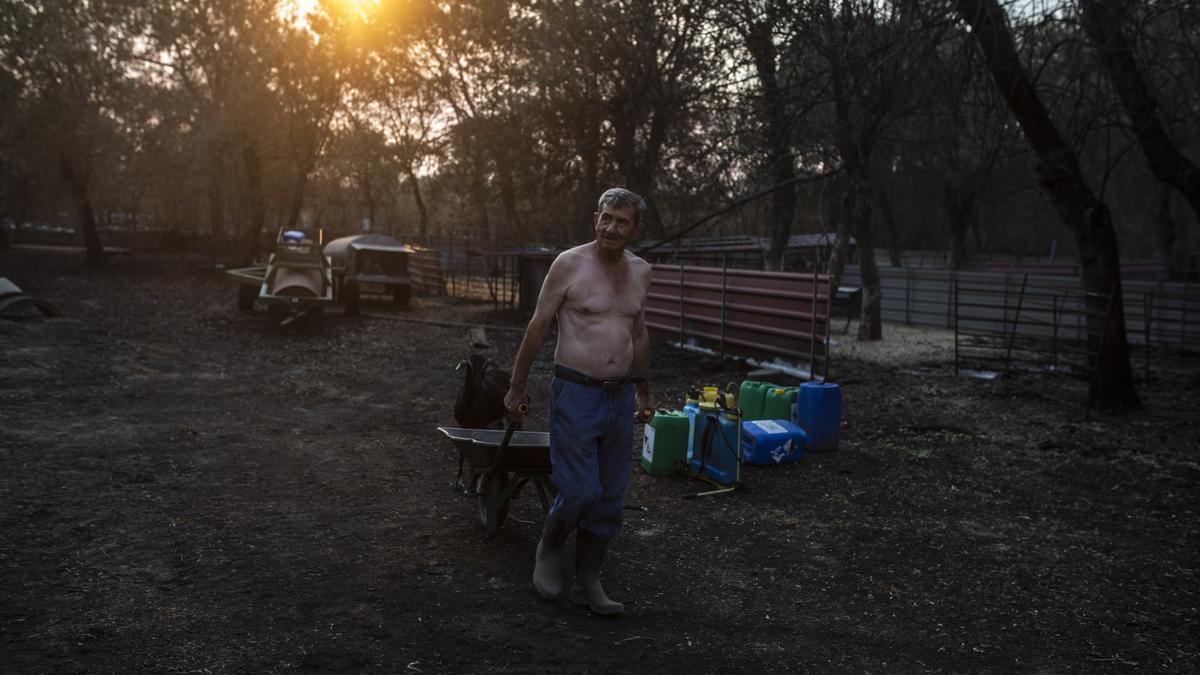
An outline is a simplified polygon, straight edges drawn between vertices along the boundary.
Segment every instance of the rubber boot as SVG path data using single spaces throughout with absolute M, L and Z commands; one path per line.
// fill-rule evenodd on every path
M 536 550 L 533 583 L 538 593 L 548 599 L 556 599 L 562 594 L 562 553 L 565 542 L 569 534 L 569 530 L 556 520 L 547 515 L 542 535 Z
M 578 604 L 586 604 L 594 614 L 609 616 L 623 613 L 624 608 L 622 604 L 609 599 L 602 588 L 600 581 L 600 572 L 608 545 L 607 541 L 598 539 L 580 530 L 577 534 L 576 543 L 576 578 L 574 598 Z

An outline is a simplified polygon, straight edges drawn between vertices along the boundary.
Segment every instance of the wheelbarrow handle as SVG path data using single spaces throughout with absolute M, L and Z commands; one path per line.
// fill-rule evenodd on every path
M 500 444 L 494 456 L 492 466 L 494 471 L 500 463 L 500 461 L 508 447 L 516 427 L 516 420 L 508 419 L 506 423 L 505 431 Z M 518 405 L 516 410 L 519 415 L 523 416 L 527 414 L 529 410 L 529 404 L 527 400 Z

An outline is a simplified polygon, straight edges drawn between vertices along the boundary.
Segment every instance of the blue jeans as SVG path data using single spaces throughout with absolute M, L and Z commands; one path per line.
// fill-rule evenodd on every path
M 633 383 L 628 383 L 609 392 L 600 387 L 579 384 L 556 377 L 551 381 L 549 395 L 550 458 L 557 495 L 547 517 L 556 519 L 570 531 L 577 527 L 597 539 L 607 541 L 616 536 L 622 524 L 624 498 L 632 464 L 633 422 L 635 401 Z

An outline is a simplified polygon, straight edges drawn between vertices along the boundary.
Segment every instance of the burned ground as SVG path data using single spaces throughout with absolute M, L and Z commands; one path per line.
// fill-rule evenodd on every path
M 12 251 L 0 253 L 0 274 L 65 309 L 63 319 L 0 322 L 0 654 L 8 672 L 523 671 L 1065 671 L 1196 670 L 1200 485 L 1197 358 L 1182 358 L 1141 389 L 1144 411 L 1088 416 L 1006 384 L 953 377 L 947 365 L 835 360 L 832 378 L 844 387 L 841 449 L 783 467 L 746 469 L 745 492 L 688 500 L 697 484 L 633 472 L 624 535 L 613 545 L 604 578 L 611 596 L 627 602 L 626 616 L 610 621 L 535 596 L 529 580 L 541 513 L 532 489 L 519 496 L 498 538 L 487 540 L 470 501 L 454 488 L 455 450 L 435 429 L 449 422 L 459 380 L 453 365 L 469 352 L 467 329 L 398 319 L 520 327 L 521 316 L 489 308 L 422 299 L 406 313 L 374 306 L 375 317 L 347 318 L 333 312 L 318 335 L 277 334 L 262 315 L 236 312 L 234 286 L 198 261 L 143 259 L 92 272 L 63 257 Z M 656 403 L 676 408 L 687 385 L 741 380 L 747 369 L 660 347 L 654 351 L 652 375 Z M 533 371 L 534 412 L 528 428 L 545 428 L 539 397 L 549 379 L 552 348 L 547 345 Z M 521 333 L 492 329 L 490 355 L 509 362 Z

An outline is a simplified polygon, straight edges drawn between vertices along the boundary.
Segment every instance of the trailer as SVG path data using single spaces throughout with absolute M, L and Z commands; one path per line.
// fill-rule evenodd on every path
M 237 306 L 240 311 L 252 312 L 257 304 L 264 305 L 270 317 L 281 327 L 292 325 L 316 329 L 323 325 L 324 309 L 334 303 L 332 266 L 328 258 L 322 251 L 323 232 L 319 229 L 312 231 L 281 229 L 277 237 L 275 252 L 271 254 L 265 263 L 244 268 L 227 270 L 227 274 L 239 283 Z
M 384 296 L 399 306 L 409 306 L 412 284 L 409 272 L 409 259 L 414 249 L 389 236 L 377 234 L 359 234 L 332 240 L 322 249 L 333 265 L 335 297 L 344 304 L 346 316 L 358 315 L 361 298 L 368 295 Z

